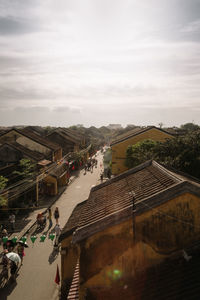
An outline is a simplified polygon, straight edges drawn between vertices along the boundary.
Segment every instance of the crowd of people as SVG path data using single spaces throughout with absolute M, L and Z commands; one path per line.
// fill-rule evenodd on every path
M 0 279 L 2 275 L 7 281 L 10 277 L 15 282 L 19 268 L 23 265 L 23 261 L 25 254 L 25 248 L 28 247 L 27 242 L 21 240 L 15 243 L 11 240 L 7 239 L 6 242 L 3 242 L 3 251 L 1 255 L 1 259 L 0 264 L 2 267 L 2 271 L 0 274 Z M 37 230 L 46 228 L 46 224 L 48 219 L 48 228 L 47 232 L 52 228 L 53 224 L 53 217 L 55 220 L 55 226 L 51 232 L 55 232 L 54 247 L 59 247 L 59 236 L 61 233 L 61 228 L 59 222 L 60 215 L 58 207 L 56 207 L 53 213 L 50 207 L 46 214 L 42 213 L 39 213 L 36 218 Z M 7 237 L 10 233 L 12 234 L 15 230 L 15 213 L 10 213 L 8 220 L 8 228 L 2 225 L 0 229 L 0 241 Z M 95 155 L 95 157 L 90 158 L 87 162 L 84 167 L 85 175 L 88 171 L 92 173 L 94 167 L 97 168 L 98 162 Z M 100 181 L 103 182 L 103 165 L 100 161 Z
M 19 268 L 23 265 L 23 261 L 25 254 L 25 248 L 29 248 L 27 242 L 21 240 L 15 243 L 13 240 L 8 238 L 9 233 L 8 232 L 4 225 L 1 225 L 0 231 L 1 235 L 0 241 L 2 241 L 3 251 L 0 256 L 1 257 L 0 266 L 0 288 L 3 282 L 8 281 L 9 277 L 11 281 L 15 281 L 18 273 Z M 53 225 L 52 215 L 54 216 L 55 222 L 55 226 L 51 232 L 55 232 L 55 237 L 54 248 L 58 248 L 59 244 L 58 242 L 59 236 L 61 232 L 61 228 L 59 223 L 59 219 L 60 215 L 58 207 L 56 207 L 53 214 L 50 207 L 47 212 L 47 218 L 43 213 L 39 213 L 36 218 L 37 228 L 38 230 L 38 224 L 40 227 L 42 223 L 45 219 L 45 224 L 44 229 L 46 225 L 46 219 L 50 220 L 49 221 L 47 233 Z M 11 234 L 15 228 L 12 221 L 11 228 Z M 11 218 L 9 216 L 9 221 L 10 223 Z
M 96 167 L 97 169 L 97 164 L 98 162 L 96 158 L 89 158 L 84 167 L 85 173 L 84 173 L 85 175 L 87 171 L 90 171 L 91 173 L 93 172 L 93 168 Z

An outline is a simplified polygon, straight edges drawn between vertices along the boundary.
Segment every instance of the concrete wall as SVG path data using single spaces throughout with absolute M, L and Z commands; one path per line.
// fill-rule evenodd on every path
M 123 172 L 127 170 L 127 168 L 125 165 L 126 151 L 128 146 L 136 144 L 138 142 L 142 141 L 146 139 L 151 139 L 155 141 L 166 141 L 164 140 L 174 137 L 169 134 L 167 134 L 164 132 L 155 128 L 153 128 L 143 133 L 137 135 L 133 137 L 121 142 L 116 144 L 116 145 L 111 146 L 112 152 L 112 174 L 115 175 L 121 174 Z

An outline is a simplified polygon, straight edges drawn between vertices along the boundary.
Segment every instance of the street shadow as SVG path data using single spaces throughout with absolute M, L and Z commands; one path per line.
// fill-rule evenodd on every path
M 0 289 L 0 299 L 3 300 L 7 300 L 9 295 L 10 295 L 17 285 L 17 283 L 18 282 L 14 281 L 10 278 L 7 283 L 4 287 Z
M 54 247 L 53 250 L 49 256 L 48 260 L 49 264 L 52 264 L 55 260 L 57 257 L 59 253 L 59 248 L 58 247 Z

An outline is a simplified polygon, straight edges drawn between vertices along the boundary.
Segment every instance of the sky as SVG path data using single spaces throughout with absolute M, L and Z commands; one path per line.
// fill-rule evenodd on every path
M 0 0 L 0 126 L 25 125 L 58 126 L 69 126 L 77 124 L 82 124 L 87 127 L 92 125 L 98 127 L 112 123 L 143 125 L 157 125 L 162 122 L 164 126 L 179 126 L 188 122 L 200 123 L 200 0 L 58 0 Z

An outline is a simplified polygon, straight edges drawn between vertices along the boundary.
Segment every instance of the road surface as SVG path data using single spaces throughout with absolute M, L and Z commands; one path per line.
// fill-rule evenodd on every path
M 9 284 L 7 287 L 0 291 L 0 300 L 40 300 L 38 299 L 46 300 L 59 300 L 59 289 L 56 283 L 54 282 L 56 274 L 57 263 L 60 269 L 60 261 L 61 259 L 60 254 L 52 256 L 53 246 L 53 242 L 47 237 L 44 242 L 40 242 L 41 232 L 39 235 L 33 246 L 30 237 L 35 228 L 34 227 L 31 233 L 26 240 L 30 248 L 25 249 L 25 255 L 23 265 L 20 269 L 16 284 Z M 59 208 L 60 214 L 59 222 L 62 228 L 63 228 L 75 206 L 79 203 L 87 199 L 89 195 L 92 186 L 100 183 L 100 164 L 102 161 L 102 156 L 100 153 L 97 157 L 98 161 L 98 167 L 93 169 L 93 173 L 88 172 L 85 176 L 83 170 L 81 170 L 79 176 L 70 184 L 62 195 L 52 207 L 52 213 L 56 206 Z M 46 232 L 48 228 L 48 223 L 47 225 L 43 232 Z M 55 225 L 55 221 L 53 217 L 53 228 Z

